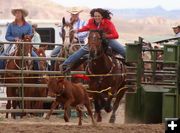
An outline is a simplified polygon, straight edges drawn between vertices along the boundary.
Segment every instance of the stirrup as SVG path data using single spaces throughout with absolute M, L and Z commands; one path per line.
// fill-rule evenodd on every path
M 61 70 L 62 74 L 66 74 L 70 73 L 71 69 L 72 68 L 68 65 L 60 65 L 60 72 Z

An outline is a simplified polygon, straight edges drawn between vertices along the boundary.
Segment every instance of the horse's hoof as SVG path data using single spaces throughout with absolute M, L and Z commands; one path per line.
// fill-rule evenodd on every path
M 97 126 L 97 124 L 93 119 L 92 124 L 93 126 Z
M 51 118 L 48 116 L 46 116 L 45 119 L 48 120 Z
M 115 123 L 115 118 L 110 118 L 109 123 Z
M 97 122 L 102 122 L 102 118 L 97 118 Z
M 78 123 L 78 126 L 82 126 L 82 123 Z

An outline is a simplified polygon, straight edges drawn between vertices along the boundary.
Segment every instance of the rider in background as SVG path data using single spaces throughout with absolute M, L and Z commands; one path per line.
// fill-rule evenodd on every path
M 117 31 L 114 25 L 111 20 L 111 15 L 112 13 L 108 10 L 107 10 L 100 8 L 95 8 L 90 11 L 91 19 L 89 19 L 88 24 L 80 29 L 74 31 L 77 32 L 77 33 L 92 30 L 103 30 L 104 34 L 104 37 L 108 40 L 108 44 L 111 48 L 122 56 L 125 57 L 125 50 L 124 46 L 119 43 L 116 39 L 118 39 L 119 36 Z M 69 57 L 62 65 L 62 71 L 66 71 L 70 69 L 74 63 L 80 59 L 83 55 L 88 54 L 89 49 L 88 48 L 88 44 L 85 45 L 85 46 L 81 48 L 76 52 L 70 56 Z
M 38 34 L 36 30 L 38 26 L 37 24 L 32 24 L 32 29 L 33 37 L 31 41 L 34 43 L 41 43 L 41 38 L 39 34 L 39 32 Z M 39 45 L 33 45 L 33 47 L 36 47 L 34 48 L 39 49 Z
M 70 8 L 68 11 L 67 9 L 68 14 L 69 12 L 71 16 L 70 18 L 70 22 L 73 22 L 73 29 L 77 29 L 77 30 L 81 28 L 86 25 L 86 22 L 85 21 L 80 19 L 79 14 L 84 10 L 82 10 L 77 7 L 74 7 Z M 75 34 L 75 40 L 74 38 L 73 43 L 77 43 L 84 44 L 85 42 L 85 40 L 88 35 L 88 33 L 86 32 L 83 32 Z M 58 57 L 56 56 L 60 53 L 60 49 L 62 48 L 62 46 L 58 46 L 52 51 L 51 56 L 52 57 Z M 54 66 L 55 61 L 52 60 L 51 63 L 52 66 Z
M 176 26 L 173 26 L 172 28 L 175 34 L 175 37 L 180 37 L 180 25 Z
M 11 12 L 15 17 L 15 19 L 12 23 L 11 22 L 8 26 L 5 38 L 6 38 L 7 41 L 13 42 L 17 42 L 22 40 L 22 36 L 25 35 L 32 35 L 32 26 L 28 23 L 26 22 L 25 17 L 29 16 L 28 15 L 28 11 L 26 9 L 20 8 L 15 8 L 17 9 L 12 9 Z M 12 48 L 12 44 L 10 44 L 7 48 L 2 55 L 2 56 L 6 56 L 10 54 L 9 52 L 11 49 Z M 5 67 L 5 60 L 0 60 L 0 69 L 4 69 Z M 39 66 L 38 61 L 35 61 L 35 65 L 34 68 L 35 70 L 39 70 Z M 37 54 L 33 51 L 32 50 L 32 55 L 33 57 L 37 57 Z

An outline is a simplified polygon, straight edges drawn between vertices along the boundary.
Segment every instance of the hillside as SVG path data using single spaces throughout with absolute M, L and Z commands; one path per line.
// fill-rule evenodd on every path
M 156 35 L 167 34 L 173 34 L 171 27 L 173 25 L 179 24 L 178 23 L 180 19 L 173 19 L 165 17 L 163 17 L 164 13 L 160 16 L 150 16 L 147 14 L 150 14 L 150 9 L 146 9 L 147 15 L 145 17 L 145 13 L 141 14 L 141 12 L 145 11 L 145 9 L 143 10 L 133 9 L 131 10 L 111 10 L 113 13 L 113 20 L 112 20 L 117 28 L 120 35 L 120 41 L 124 43 L 127 42 L 131 42 L 135 40 L 140 36 Z M 19 5 L 23 6 L 24 8 L 28 9 L 30 15 L 26 18 L 28 19 L 39 19 L 60 20 L 64 16 L 69 17 L 69 14 L 66 12 L 67 8 L 60 5 L 51 1 L 52 0 L 1 0 L 0 3 L 0 19 L 11 19 L 15 18 L 11 15 L 11 9 L 14 8 L 19 7 Z M 88 20 L 89 16 L 89 11 L 91 10 L 86 8 L 82 14 L 81 12 L 81 18 Z M 158 8 L 159 12 L 156 12 L 159 14 L 163 12 L 163 9 Z M 139 16 L 144 16 L 142 17 L 138 17 L 136 16 L 134 11 L 136 11 L 136 14 L 139 13 Z M 155 10 L 156 9 L 152 10 L 152 15 L 154 14 Z M 123 17 L 124 13 L 125 15 L 130 17 Z

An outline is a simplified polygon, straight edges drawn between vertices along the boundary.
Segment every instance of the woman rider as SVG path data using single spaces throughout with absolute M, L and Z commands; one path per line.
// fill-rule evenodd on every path
M 15 8 L 17 9 L 12 9 L 11 12 L 15 17 L 15 19 L 12 23 L 11 22 L 8 26 L 5 38 L 6 38 L 7 41 L 16 42 L 20 41 L 22 40 L 22 36 L 25 35 L 32 35 L 32 26 L 28 23 L 26 22 L 25 18 L 28 14 L 28 11 L 26 9 L 20 8 Z M 10 50 L 12 46 L 13 45 L 9 45 L 5 51 L 6 52 L 2 53 L 3 56 L 7 56 L 8 55 Z M 5 69 L 5 60 L 0 60 L 0 69 Z M 39 65 L 38 61 L 34 61 L 34 68 L 35 70 L 39 70 Z M 33 50 L 32 52 L 32 56 L 34 57 L 38 57 L 36 53 Z
M 108 38 L 108 45 L 115 51 L 124 57 L 125 57 L 125 50 L 124 46 L 119 43 L 116 39 L 118 39 L 119 36 L 117 31 L 114 25 L 111 20 L 111 16 L 109 15 L 113 14 L 108 10 L 107 10 L 100 8 L 95 8 L 97 9 L 92 9 L 90 12 L 90 14 L 92 18 L 90 19 L 89 20 L 87 25 L 78 30 L 75 30 L 75 32 L 82 32 L 92 30 L 103 30 L 104 32 L 104 36 L 107 40 Z M 89 49 L 88 48 L 88 44 L 85 45 L 85 46 L 81 48 L 76 52 L 70 56 L 69 57 L 62 65 L 62 71 L 64 71 L 64 72 L 70 69 L 73 64 L 80 59 L 83 55 L 88 54 Z

